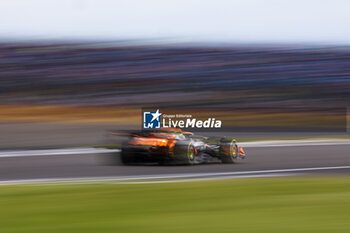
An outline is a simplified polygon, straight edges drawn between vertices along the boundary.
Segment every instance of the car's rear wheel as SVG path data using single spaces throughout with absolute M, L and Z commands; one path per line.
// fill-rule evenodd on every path
M 187 151 L 187 164 L 192 164 L 190 165 L 194 164 L 195 160 L 196 152 L 195 148 L 191 142 L 188 146 Z
M 235 163 L 237 162 L 238 154 L 239 154 L 238 147 L 235 140 L 227 141 L 223 141 L 223 139 L 220 143 L 220 146 L 219 151 L 220 157 L 219 157 L 223 164 L 224 163 L 231 163 L 229 164 Z
M 123 164 L 128 165 L 136 162 L 136 161 L 134 153 L 130 150 L 123 148 L 121 152 L 121 160 Z
M 174 148 L 174 155 L 177 162 L 178 163 L 187 165 L 191 165 L 195 164 L 196 158 L 196 150 L 192 142 L 188 142 L 190 143 L 178 144 L 176 144 Z

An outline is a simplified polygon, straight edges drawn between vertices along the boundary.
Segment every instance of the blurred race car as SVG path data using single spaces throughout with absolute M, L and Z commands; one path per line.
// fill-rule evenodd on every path
M 149 130 L 145 130 L 122 133 L 118 131 L 112 134 L 128 136 L 126 141 L 122 144 L 121 155 L 122 162 L 125 164 L 156 162 L 162 164 L 191 164 L 209 163 L 218 159 L 223 163 L 235 163 L 239 160 L 247 157 L 242 147 L 237 146 L 235 139 L 223 138 L 211 138 L 196 136 L 192 133 L 183 131 L 177 128 L 159 128 L 161 129 Z

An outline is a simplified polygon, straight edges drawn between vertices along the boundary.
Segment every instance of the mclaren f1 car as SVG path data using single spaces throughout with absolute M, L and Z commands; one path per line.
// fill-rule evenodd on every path
M 215 161 L 220 161 L 223 163 L 235 163 L 241 159 L 245 159 L 246 155 L 242 147 L 238 146 L 235 139 L 229 138 L 210 138 L 197 136 L 190 132 L 186 132 L 176 128 L 160 128 L 160 129 L 133 131 L 134 132 L 115 132 L 112 134 L 127 136 L 122 145 L 121 154 L 121 159 L 124 164 L 147 163 L 149 162 L 163 164 L 187 164 L 191 165 L 195 164 L 208 163 Z

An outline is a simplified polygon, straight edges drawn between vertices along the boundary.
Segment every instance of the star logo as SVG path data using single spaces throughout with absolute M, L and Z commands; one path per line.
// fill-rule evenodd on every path
M 152 123 L 156 118 L 158 122 L 159 120 L 159 116 L 161 116 L 161 113 L 159 113 L 159 109 L 156 109 L 158 110 L 154 113 L 151 113 L 151 114 L 153 117 L 151 121 Z
M 161 126 L 161 113 L 158 108 L 157 111 L 144 111 L 143 114 L 143 128 L 146 129 L 159 129 Z

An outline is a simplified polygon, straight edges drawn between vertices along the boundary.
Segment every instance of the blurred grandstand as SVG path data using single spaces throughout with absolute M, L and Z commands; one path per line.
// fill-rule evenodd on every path
M 255 46 L 195 46 L 183 44 L 171 45 L 142 45 L 122 43 L 0 43 L 0 84 L 1 106 L 61 106 L 94 108 L 99 107 L 118 109 L 137 109 L 143 107 L 166 107 L 170 105 L 176 108 L 220 112 L 230 121 L 232 114 L 240 112 L 242 118 L 253 113 L 287 113 L 295 119 L 294 113 L 316 113 L 305 124 L 313 122 L 315 117 L 325 114 L 337 117 L 330 121 L 338 123 L 336 127 L 344 129 L 345 115 L 350 98 L 350 47 Z M 6 115 L 11 117 L 12 112 Z M 263 116 L 260 120 L 265 121 Z

